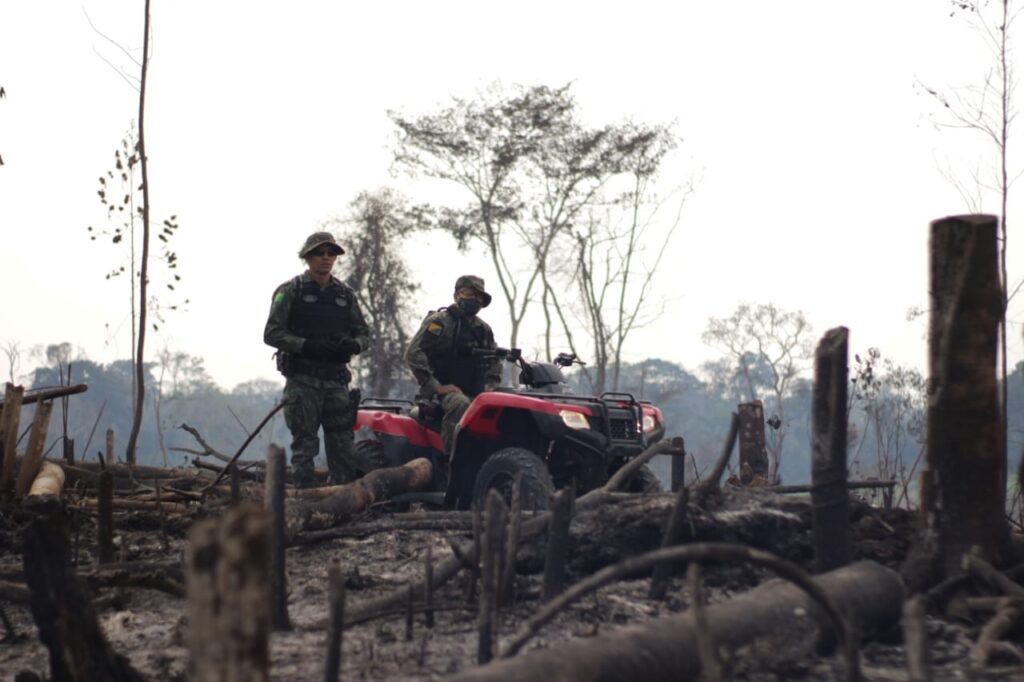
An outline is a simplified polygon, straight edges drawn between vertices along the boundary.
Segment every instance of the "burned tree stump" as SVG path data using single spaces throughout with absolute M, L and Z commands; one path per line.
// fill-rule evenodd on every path
M 269 679 L 269 637 L 271 620 L 270 559 L 270 521 L 266 512 L 253 505 L 242 504 L 229 510 L 222 519 L 212 519 L 196 524 L 190 533 L 186 559 L 188 606 L 189 679 L 198 682 L 231 681 L 265 681 Z
M 739 437 L 740 480 L 743 485 L 749 485 L 758 481 L 769 481 L 770 469 L 766 446 L 765 425 L 764 411 L 762 401 L 757 400 L 746 403 L 742 403 L 737 406 L 737 414 L 739 421 Z
M 270 527 L 272 602 L 272 626 L 275 631 L 291 630 L 287 602 L 287 579 L 285 562 L 286 554 L 285 529 L 285 474 L 286 466 L 284 449 L 274 443 L 268 447 L 264 499 L 264 507 L 269 513 L 271 523 Z
M 99 476 L 99 485 L 97 505 L 98 511 L 97 533 L 98 555 L 99 563 L 109 563 L 114 561 L 114 549 L 113 538 L 114 534 L 113 507 L 113 477 L 109 471 L 104 470 Z
M 812 520 L 817 571 L 828 571 L 849 563 L 853 554 L 849 524 L 849 495 L 847 487 L 847 424 L 848 330 L 843 326 L 827 331 L 816 350 L 813 402 L 812 476 Z
M 0 494 L 6 494 L 13 487 L 16 459 L 16 446 L 19 428 L 21 407 L 25 388 L 7 383 L 5 390 L 4 408 L 0 416 Z
M 985 215 L 971 215 L 942 218 L 931 223 L 930 250 L 930 287 L 929 366 L 931 389 L 927 418 L 926 468 L 922 483 L 922 507 L 937 545 L 938 579 L 961 573 L 960 558 L 976 544 L 982 557 L 997 566 L 1006 564 L 1011 556 L 1010 535 L 1004 509 L 1006 493 L 1006 453 L 1005 422 L 999 401 L 996 371 L 999 326 L 1003 316 L 997 240 L 998 217 Z
M 100 628 L 87 589 L 70 565 L 66 533 L 61 516 L 53 514 L 34 519 L 24 535 L 24 572 L 31 594 L 30 601 L 32 613 L 42 641 L 48 649 L 52 679 L 59 682 L 103 680 L 120 681 L 140 681 L 145 679 L 136 672 L 124 658 L 114 653 Z
M 482 552 L 478 622 L 478 663 L 485 663 L 491 660 L 493 653 L 493 644 L 497 626 L 497 613 L 500 601 L 501 570 L 504 563 L 505 537 L 507 514 L 507 509 L 501 495 L 492 489 L 486 501 L 486 530 L 482 539 Z

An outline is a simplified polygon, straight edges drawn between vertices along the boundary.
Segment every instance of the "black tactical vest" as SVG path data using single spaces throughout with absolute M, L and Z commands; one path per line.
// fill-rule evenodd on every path
M 443 385 L 452 384 L 457 386 L 467 395 L 472 397 L 484 391 L 486 377 L 486 366 L 494 360 L 471 356 L 470 348 L 489 348 L 494 346 L 485 327 L 471 324 L 458 312 L 453 313 L 449 308 L 448 315 L 456 326 L 455 340 L 453 345 L 447 348 L 434 349 L 426 353 L 436 379 Z
M 316 282 L 311 280 L 303 282 L 300 277 L 293 282 L 296 289 L 287 324 L 290 332 L 305 339 L 340 339 L 349 337 L 351 325 L 351 314 L 352 298 L 349 291 L 335 283 L 322 290 Z

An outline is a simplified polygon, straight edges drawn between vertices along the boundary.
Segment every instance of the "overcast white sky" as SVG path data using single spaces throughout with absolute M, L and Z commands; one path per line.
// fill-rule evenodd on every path
M 301 269 L 295 253 L 302 240 L 363 190 L 398 184 L 388 173 L 393 129 L 386 110 L 423 113 L 493 83 L 560 85 L 569 82 L 588 121 L 674 122 L 684 142 L 667 178 L 681 182 L 693 171 L 704 178 L 684 211 L 660 291 L 671 301 L 663 318 L 634 338 L 627 359 L 660 356 L 692 369 L 718 354 L 699 340 L 708 316 L 728 316 L 742 300 L 806 312 L 818 335 L 838 324 L 850 327 L 853 352 L 877 345 L 886 356 L 924 368 L 926 349 L 923 322 L 905 322 L 907 308 L 926 305 L 928 221 L 967 209 L 939 169 L 948 162 L 962 169 L 992 149 L 971 133 L 936 130 L 926 115 L 935 109 L 917 81 L 944 87 L 980 81 L 989 67 L 983 45 L 944 0 L 833 2 L 514 2 L 214 2 L 154 0 L 152 56 L 146 121 L 154 218 L 178 214 L 181 227 L 175 242 L 189 311 L 171 316 L 148 348 L 171 347 L 204 357 L 214 379 L 227 388 L 257 377 L 277 378 L 262 333 L 272 289 Z M 66 2 L 5 2 L 0 9 L 0 149 L 0 226 L 2 230 L 0 340 L 35 345 L 69 340 L 99 362 L 129 356 L 126 280 L 103 280 L 121 256 L 109 245 L 89 241 L 86 226 L 103 224 L 96 183 L 137 110 L 137 93 L 108 65 L 135 67 L 86 20 L 115 41 L 137 52 L 141 45 L 142 1 Z M 472 270 L 495 282 L 483 254 L 456 256 L 449 240 L 437 237 L 417 243 L 406 255 L 423 282 L 422 311 L 448 302 L 454 274 Z M 1010 271 L 1014 283 L 1024 274 L 1022 213 L 1011 196 Z M 1011 364 L 1021 357 L 1021 303 L 1011 311 Z M 501 341 L 509 329 L 497 304 L 486 315 Z M 991 195 L 984 209 L 999 208 Z

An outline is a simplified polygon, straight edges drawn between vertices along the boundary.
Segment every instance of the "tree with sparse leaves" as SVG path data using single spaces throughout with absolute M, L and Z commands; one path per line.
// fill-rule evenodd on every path
M 149 325 L 158 326 L 149 321 L 149 313 L 154 311 L 154 318 L 159 320 L 158 309 L 149 291 L 152 229 L 148 157 L 146 151 L 145 118 L 151 23 L 150 0 L 145 0 L 141 58 L 134 63 L 140 69 L 137 81 L 118 71 L 139 93 L 138 104 L 137 134 L 131 129 L 115 154 L 115 170 L 100 179 L 100 200 L 108 209 L 108 217 L 117 214 L 121 222 L 109 233 L 112 243 L 121 243 L 128 235 L 130 248 L 129 265 L 129 277 L 132 281 L 133 357 L 134 376 L 133 393 L 133 421 L 126 448 L 127 460 L 131 466 L 136 462 L 136 446 L 142 421 L 146 390 L 145 351 L 146 333 Z M 174 216 L 164 222 L 162 231 L 157 236 L 165 245 L 164 258 L 171 271 L 177 267 L 177 255 L 167 249 L 170 238 L 178 227 Z M 140 243 L 137 258 L 135 249 L 136 225 L 141 228 Z M 90 228 L 91 237 L 95 239 L 99 231 Z M 134 173 L 137 166 L 140 178 L 137 185 Z M 124 273 L 123 265 L 112 273 Z M 108 179 L 114 181 L 115 188 L 107 185 Z M 175 284 L 168 282 L 167 286 L 173 291 Z M 134 281 L 137 276 L 138 282 L 137 296 Z M 173 273 L 176 282 L 178 277 L 177 273 Z
M 809 364 L 815 353 L 811 340 L 812 328 L 802 311 L 789 312 L 770 304 L 744 304 L 738 306 L 732 315 L 725 318 L 709 318 L 702 336 L 704 342 L 726 352 L 733 362 L 736 374 L 745 377 L 750 390 L 746 400 L 761 399 L 755 392 L 754 374 L 760 365 L 767 369 L 769 378 L 769 401 L 765 403 L 766 414 L 772 413 L 778 418 L 772 420 L 776 435 L 768 444 L 770 463 L 769 480 L 776 480 L 781 462 L 785 437 L 788 426 L 783 403 L 794 381 Z
M 355 291 L 362 311 L 370 330 L 370 346 L 357 356 L 354 367 L 360 376 L 360 382 L 372 396 L 393 397 L 397 394 L 409 395 L 416 389 L 405 368 L 404 351 L 410 339 L 409 324 L 412 317 L 412 300 L 419 286 L 413 279 L 408 266 L 401 254 L 402 242 L 424 225 L 419 209 L 410 208 L 403 196 L 390 189 L 382 189 L 374 192 L 362 192 L 351 202 L 347 216 L 330 220 L 323 227 L 335 232 L 346 251 L 342 267 L 346 274 L 345 280 Z
M 475 242 L 483 246 L 498 277 L 498 293 L 505 298 L 511 330 L 509 345 L 518 346 L 521 327 L 531 305 L 541 301 L 545 324 L 545 351 L 551 356 L 552 331 L 571 332 L 577 321 L 566 311 L 565 283 L 554 275 L 568 263 L 570 272 L 575 270 L 575 241 L 571 231 L 584 221 L 589 208 L 607 203 L 606 189 L 613 178 L 633 173 L 646 161 L 660 162 L 660 150 L 670 145 L 666 127 L 625 124 L 590 127 L 583 124 L 568 85 L 557 89 L 544 86 L 505 88 L 496 86 L 475 100 L 454 99 L 452 105 L 434 113 L 413 117 L 390 113 L 400 133 L 395 159 L 398 167 L 458 186 L 468 194 L 465 204 L 437 208 L 434 225 L 450 233 L 462 249 Z

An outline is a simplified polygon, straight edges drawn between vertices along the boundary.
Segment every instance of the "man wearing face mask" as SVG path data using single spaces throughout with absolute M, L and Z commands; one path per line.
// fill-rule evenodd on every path
M 441 437 L 446 451 L 449 455 L 455 428 L 474 396 L 482 392 L 491 390 L 502 382 L 501 359 L 493 358 L 482 359 L 470 354 L 472 348 L 492 349 L 496 347 L 492 331 L 488 324 L 476 316 L 479 310 L 490 305 L 491 297 L 485 290 L 483 278 L 471 275 L 460 276 L 455 282 L 454 303 L 429 314 L 412 340 L 404 358 L 421 387 L 420 396 L 440 398 L 443 412 Z

